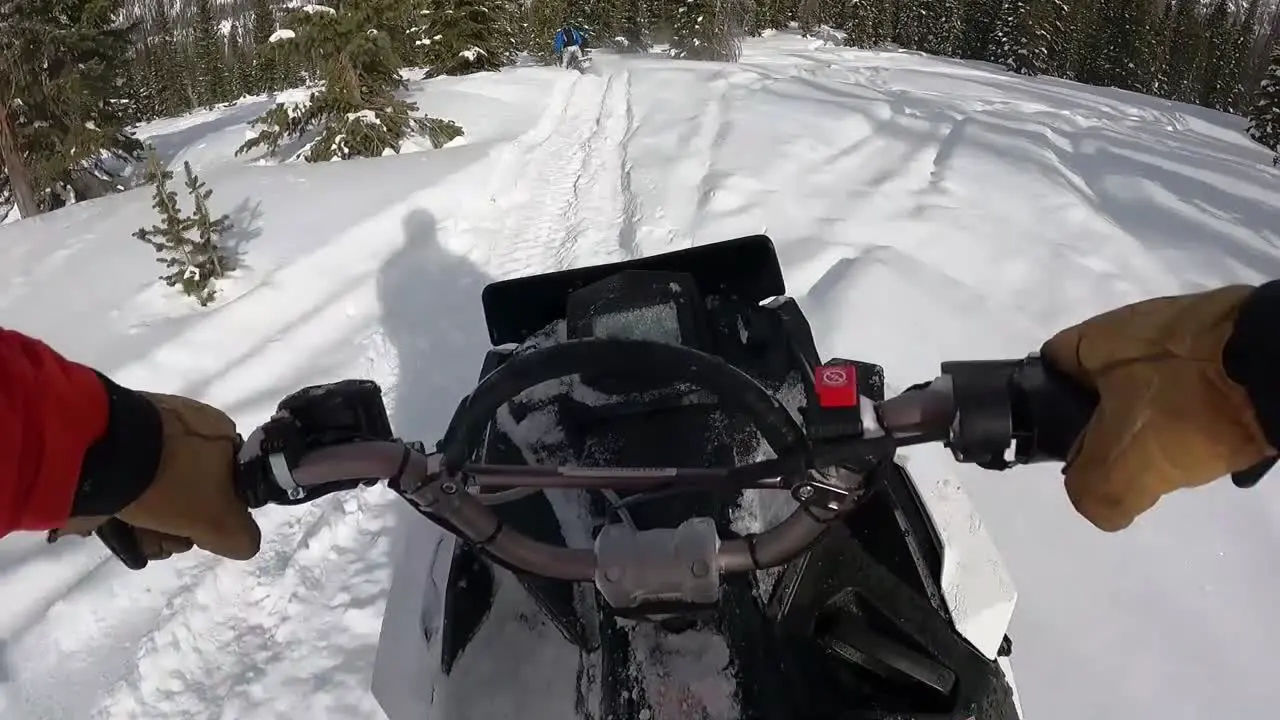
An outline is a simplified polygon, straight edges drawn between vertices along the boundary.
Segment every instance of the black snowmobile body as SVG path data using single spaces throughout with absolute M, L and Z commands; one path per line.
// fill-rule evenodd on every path
M 726 576 L 719 603 L 709 606 L 670 604 L 643 607 L 621 616 L 593 588 L 511 571 L 565 638 L 599 663 L 600 707 L 587 709 L 586 718 L 621 720 L 646 717 L 627 625 L 635 621 L 652 623 L 668 634 L 708 629 L 725 638 L 737 691 L 738 720 L 847 720 L 866 718 L 1015 720 L 1019 717 L 1011 688 L 999 664 L 980 653 L 954 628 L 941 589 L 942 546 L 917 488 L 900 465 L 887 462 L 872 474 L 866 499 L 814 547 L 777 572 Z M 679 341 L 719 356 L 749 373 L 771 392 L 786 394 L 789 380 L 821 364 L 807 320 L 786 290 L 771 240 L 754 236 L 637 260 L 497 282 L 486 288 L 483 299 L 491 342 L 480 376 L 485 376 L 530 343 L 554 341 L 547 327 L 569 339 L 597 335 L 660 304 L 666 316 L 653 324 L 653 335 L 679 330 Z M 492 421 L 474 462 L 527 465 L 528 450 L 509 435 L 510 421 L 553 405 L 564 435 L 544 450 L 569 465 L 714 467 L 732 464 L 759 446 L 759 435 L 747 422 L 723 413 L 715 400 L 687 387 L 665 387 L 633 378 L 582 376 L 579 381 L 606 402 L 586 402 L 570 393 L 536 393 L 511 404 L 508 422 Z M 444 610 L 442 670 L 447 676 L 485 619 L 493 597 L 495 560 L 474 545 L 459 543 L 454 551 Z M 627 504 L 627 494 L 585 493 L 593 530 L 617 515 L 620 502 L 637 528 L 673 527 L 694 515 L 715 518 L 722 537 L 736 537 L 731 515 L 742 494 L 673 488 L 660 499 Z M 545 492 L 538 492 L 493 506 L 505 523 L 538 540 L 564 546 L 565 528 Z M 856 362 L 861 392 L 873 400 L 883 399 L 883 370 L 878 365 Z M 1011 650 L 1007 636 L 1001 654 Z

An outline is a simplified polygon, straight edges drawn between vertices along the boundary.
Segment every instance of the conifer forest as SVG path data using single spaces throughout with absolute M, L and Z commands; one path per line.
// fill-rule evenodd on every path
M 400 98 L 405 68 L 421 68 L 427 77 L 495 71 L 517 62 L 553 62 L 552 41 L 556 29 L 569 22 L 586 32 L 589 47 L 648 53 L 657 46 L 677 59 L 735 61 L 743 38 L 786 27 L 862 49 L 898 48 L 999 64 L 1012 73 L 1043 74 L 1191 103 L 1248 117 L 1252 139 L 1274 149 L 1280 142 L 1280 17 L 1274 0 L 595 0 L 325 0 L 323 5 L 273 0 L 0 0 L 0 203 L 30 217 L 81 199 L 100 196 L 129 186 L 119 168 L 143 162 L 147 149 L 128 130 L 134 123 L 235 102 L 242 97 L 309 87 L 305 102 L 280 102 L 253 123 L 256 133 L 241 150 L 268 149 L 313 130 L 320 133 L 302 159 L 315 161 L 384 154 L 410 134 L 424 135 L 436 147 L 466 131 L 456 123 Z

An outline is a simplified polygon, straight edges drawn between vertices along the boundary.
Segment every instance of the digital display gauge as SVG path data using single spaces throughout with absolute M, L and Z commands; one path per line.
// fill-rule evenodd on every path
M 679 345 L 682 341 L 678 309 L 674 303 L 664 304 L 600 313 L 591 318 L 591 337 L 604 338 L 644 340 Z

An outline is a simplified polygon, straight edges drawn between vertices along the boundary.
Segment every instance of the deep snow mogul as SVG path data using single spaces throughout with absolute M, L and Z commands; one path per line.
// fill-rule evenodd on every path
M 1095 316 L 1052 337 L 1041 349 L 1048 363 L 1098 393 L 1099 403 L 1064 467 L 1066 492 L 1078 513 L 1105 531 L 1121 531 L 1170 491 L 1202 485 L 1275 458 L 1280 440 L 1280 338 L 1274 330 L 1280 315 L 1279 279 L 1259 286 L 1236 285 L 1205 292 L 1146 300 Z M 250 560 L 260 549 L 261 531 L 233 486 L 238 438 L 234 421 L 220 410 L 195 399 L 123 388 L 92 368 L 65 358 L 39 340 L 0 328 L 0 537 L 21 530 L 87 534 L 113 516 L 135 527 L 145 556 L 160 560 L 196 547 L 233 560 Z

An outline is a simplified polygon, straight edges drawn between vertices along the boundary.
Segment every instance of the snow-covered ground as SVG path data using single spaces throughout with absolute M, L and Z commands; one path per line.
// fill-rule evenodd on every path
M 461 122 L 467 136 L 440 151 L 309 166 L 232 156 L 263 100 L 153 123 L 142 130 L 177 168 L 188 159 L 214 191 L 214 209 L 232 213 L 244 265 L 214 307 L 200 310 L 157 282 L 153 250 L 128 235 L 153 219 L 146 188 L 0 228 L 0 324 L 36 335 L 131 386 L 191 394 L 228 409 L 246 431 L 266 418 L 281 395 L 306 384 L 359 375 L 382 382 L 400 435 L 433 440 L 475 375 L 486 341 L 478 294 L 493 279 L 643 255 L 763 231 L 777 242 L 791 294 L 802 300 L 824 353 L 882 362 L 895 389 L 933 375 L 943 359 L 1015 357 L 1035 348 L 1052 332 L 1091 313 L 1149 296 L 1280 277 L 1280 175 L 1243 135 L 1239 118 L 1129 93 L 1013 76 L 983 65 L 903 53 L 855 52 L 783 34 L 749 42 L 738 65 L 600 56 L 588 77 L 532 66 L 414 86 L 424 110 Z M 0 713 L 7 720 L 119 718 L 381 718 L 368 686 L 402 508 L 390 493 L 376 489 L 298 509 L 263 509 L 264 551 L 250 563 L 220 562 L 198 552 L 137 574 L 125 570 L 94 543 L 16 536 L 0 541 Z M 1256 718 L 1274 716 L 1273 652 L 1280 642 L 1273 557 L 1280 547 L 1280 490 L 1273 478 L 1247 493 L 1224 484 L 1171 497 L 1124 534 L 1102 534 L 1073 514 L 1054 467 L 997 474 L 951 465 L 941 448 L 909 453 L 917 479 L 959 479 L 980 507 L 1018 582 L 1014 661 L 1025 711 L 1031 720 Z

